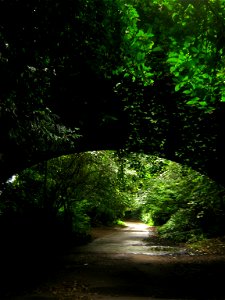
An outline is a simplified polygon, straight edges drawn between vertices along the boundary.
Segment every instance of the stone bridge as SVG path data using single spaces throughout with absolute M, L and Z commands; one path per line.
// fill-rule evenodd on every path
M 109 1 L 88 1 L 90 7 L 82 6 L 83 1 L 59 1 L 48 3 L 37 1 L 1 1 L 0 68 L 1 85 L 0 94 L 0 182 L 5 182 L 9 177 L 23 169 L 38 162 L 61 155 L 81 151 L 107 149 L 127 149 L 131 151 L 140 151 L 169 159 L 183 164 L 187 164 L 225 185 L 225 121 L 225 103 L 215 104 L 215 110 L 210 113 L 185 105 L 184 95 L 174 92 L 174 83 L 165 64 L 166 55 L 162 57 L 157 56 L 153 63 L 156 75 L 154 86 L 144 87 L 121 75 L 113 75 L 114 68 L 121 66 L 124 46 L 123 35 L 124 21 L 120 9 L 106 5 Z M 48 120 L 40 124 L 37 117 L 32 127 L 31 118 L 35 119 L 36 113 L 41 113 L 40 105 L 49 107 L 53 113 L 59 117 L 53 126 L 57 127 L 57 122 L 71 128 L 79 128 L 81 136 L 75 141 L 74 145 L 67 143 L 65 135 L 65 143 L 59 143 L 46 137 L 41 129 L 49 125 Z M 105 17 L 110 30 L 102 29 L 102 21 Z M 124 88 L 116 93 L 114 87 L 120 82 Z
M 6 181 L 9 177 L 23 169 L 38 162 L 61 155 L 83 151 L 109 149 L 127 149 L 131 151 L 142 152 L 155 155 L 187 165 L 209 176 L 225 186 L 225 109 L 221 103 L 213 112 L 209 113 L 180 103 L 179 99 L 172 97 L 170 92 L 167 93 L 168 83 L 157 83 L 152 87 L 146 89 L 143 96 L 143 101 L 135 108 L 125 109 L 125 104 L 119 97 L 115 97 L 112 87 L 109 83 L 100 81 L 92 82 L 92 87 L 86 88 L 78 85 L 76 92 L 78 97 L 70 98 L 70 86 L 67 87 L 68 94 L 63 91 L 63 102 L 59 91 L 55 93 L 56 100 L 50 108 L 59 116 L 61 121 L 67 126 L 80 128 L 81 137 L 78 138 L 73 146 L 66 145 L 58 147 L 47 142 L 45 150 L 22 135 L 19 142 L 10 137 L 9 132 L 13 125 L 0 114 L 0 182 Z

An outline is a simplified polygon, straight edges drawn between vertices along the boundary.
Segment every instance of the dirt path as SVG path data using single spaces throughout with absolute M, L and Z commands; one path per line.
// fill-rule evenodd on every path
M 53 277 L 35 290 L 29 292 L 25 295 L 18 296 L 10 299 L 22 300 L 29 299 L 56 299 L 62 299 L 111 300 L 118 300 L 185 299 L 202 299 L 206 300 L 221 299 L 225 299 L 225 286 L 224 282 L 225 274 L 225 257 L 221 256 L 203 255 L 199 256 L 189 254 L 182 248 L 170 252 L 167 247 L 163 249 L 154 251 L 147 245 L 142 240 L 149 235 L 154 236 L 154 232 L 150 231 L 144 224 L 129 223 L 127 228 L 123 229 L 116 228 L 112 230 L 104 229 L 93 230 L 93 235 L 95 239 L 91 244 L 77 248 L 72 249 L 64 258 L 60 268 L 55 272 Z
M 125 255 L 132 254 L 143 254 L 148 256 L 153 255 L 165 255 L 182 254 L 187 252 L 187 249 L 181 247 L 177 247 L 169 245 L 156 245 L 151 243 L 147 243 L 146 239 L 154 240 L 156 235 L 154 227 L 150 227 L 140 222 L 126 222 L 126 227 L 120 228 L 112 233 L 105 236 L 100 237 L 88 245 L 86 245 L 77 249 L 77 252 L 86 253 L 90 253 L 121 254 Z

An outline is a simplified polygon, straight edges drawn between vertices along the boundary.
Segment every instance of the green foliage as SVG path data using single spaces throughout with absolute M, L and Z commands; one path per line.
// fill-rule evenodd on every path
M 144 85 L 148 85 L 153 83 L 153 74 L 151 71 L 151 67 L 146 65 L 146 57 L 151 53 L 153 45 L 154 45 L 152 32 L 149 29 L 146 33 L 141 29 L 138 28 L 139 16 L 135 8 L 128 4 L 125 4 L 123 10 L 123 20 L 126 25 L 123 29 L 123 38 L 121 46 L 121 54 L 123 65 L 118 67 L 113 73 L 119 75 L 121 72 L 125 78 L 131 78 L 133 82 L 137 80 L 142 81 Z
M 126 223 L 124 221 L 118 220 L 114 223 L 117 225 L 122 227 L 126 227 Z
M 200 239 L 204 238 L 204 234 L 202 230 L 197 223 L 195 214 L 191 211 L 187 209 L 179 209 L 179 210 L 175 212 L 165 224 L 159 228 L 159 232 L 163 237 L 167 239 L 171 239 L 177 242 L 193 242 Z
M 57 190 L 57 198 L 55 199 L 58 209 L 66 211 L 70 214 L 74 215 L 73 220 L 77 219 L 77 213 L 82 219 L 89 220 L 92 225 L 97 224 L 109 224 L 118 218 L 122 217 L 127 205 L 128 199 L 120 189 L 117 174 L 118 167 L 113 159 L 113 155 L 109 152 L 88 152 L 58 159 L 58 163 L 60 166 L 57 176 L 53 175 L 55 179 L 55 185 L 54 189 Z M 53 167 L 52 171 L 56 174 L 54 168 L 57 168 L 57 161 L 55 160 L 51 162 Z M 59 161 L 63 158 L 63 162 Z M 80 223 L 76 220 L 76 224 Z
M 174 92 L 181 94 L 180 98 L 184 100 L 189 105 L 193 105 L 208 111 L 216 108 L 218 102 L 224 102 L 224 27 L 225 25 L 224 20 L 225 12 L 224 1 L 220 0 L 204 1 L 195 0 L 197 1 L 175 1 L 160 0 L 139 2 L 135 0 L 129 0 L 137 10 L 140 16 L 140 24 L 145 30 L 150 29 L 153 35 L 154 48 L 148 59 L 147 66 L 150 66 L 155 75 L 155 80 L 164 77 L 172 76 L 174 84 Z
M 117 160 L 115 153 L 108 151 L 101 151 L 97 152 L 89 152 L 59 157 L 25 170 L 15 177 L 14 181 L 6 183 L 4 190 L 1 195 L 1 214 L 4 216 L 8 214 L 21 216 L 34 214 L 40 217 L 39 223 L 41 227 L 43 215 L 47 215 L 51 224 L 59 224 L 55 227 L 56 235 L 58 230 L 62 233 L 59 239 L 64 235 L 80 241 L 89 237 L 90 226 L 103 225 L 110 225 L 114 223 L 119 219 L 123 218 L 127 208 L 132 209 L 133 203 L 133 197 L 128 190 L 131 188 L 131 179 L 129 180 L 127 176 L 126 185 L 119 175 L 119 170 L 120 166 Z
M 87 214 L 88 205 L 88 201 L 86 200 L 82 200 L 74 203 L 73 207 L 71 209 L 72 221 L 72 232 L 75 232 L 77 237 L 77 238 L 81 239 L 89 233 L 90 229 L 90 218 Z
M 159 233 L 164 237 L 179 241 L 195 241 L 201 238 L 212 237 L 224 234 L 225 192 L 223 188 L 205 176 L 185 166 L 159 158 L 142 154 L 133 153 L 105 151 L 80 153 L 53 159 L 25 170 L 15 177 L 13 181 L 7 183 L 1 193 L 0 220 L 15 219 L 35 220 L 35 227 L 46 228 L 46 233 L 61 239 L 68 237 L 81 241 L 87 241 L 91 226 L 115 224 L 125 217 L 141 219 L 150 225 L 158 226 Z
M 225 97 L 224 82 L 224 20 L 225 12 L 224 1 L 211 0 L 203 2 L 198 0 L 178 1 L 157 0 L 153 1 L 142 1 L 130 0 L 126 2 L 121 0 L 113 1 L 106 0 L 96 1 L 59 1 L 46 3 L 22 1 L 9 3 L 3 0 L 1 4 L 1 13 L 2 25 L 0 35 L 2 50 L 0 62 L 2 69 L 4 81 L 13 83 L 11 88 L 4 88 L 4 110 L 10 110 L 12 116 L 20 116 L 22 110 L 26 107 L 27 112 L 36 111 L 47 115 L 51 115 L 46 110 L 46 104 L 51 97 L 57 77 L 68 72 L 67 77 L 71 75 L 76 83 L 81 78 L 82 74 L 91 70 L 92 74 L 111 79 L 127 88 L 127 82 L 142 82 L 144 86 L 151 85 L 155 79 L 171 76 L 174 80 L 175 92 L 182 92 L 187 103 L 208 109 L 214 108 L 216 101 L 224 101 Z M 16 30 L 11 31 L 13 25 L 8 21 L 9 13 L 18 10 L 15 18 Z M 18 16 L 22 11 L 24 16 L 22 20 Z M 19 104 L 22 98 L 24 105 Z
M 193 240 L 203 236 L 207 237 L 224 234 L 224 206 L 225 202 L 224 195 L 224 188 L 223 188 L 205 176 L 186 167 L 170 162 L 165 170 L 157 177 L 152 180 L 145 197 L 145 206 L 143 210 L 143 215 L 147 214 L 148 218 L 153 220 L 154 224 L 160 227 L 159 231 L 163 236 L 172 238 L 178 241 L 182 241 Z

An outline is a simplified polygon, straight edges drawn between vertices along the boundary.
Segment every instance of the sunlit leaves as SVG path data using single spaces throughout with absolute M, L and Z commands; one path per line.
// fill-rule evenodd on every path
M 217 54 L 216 50 L 211 43 L 204 40 L 200 42 L 194 38 L 188 37 L 188 40 L 183 41 L 185 43 L 175 44 L 174 48 L 172 45 L 173 50 L 168 55 L 167 63 L 171 64 L 170 71 L 174 76 L 175 86 L 176 92 L 181 90 L 187 97 L 187 104 L 196 105 L 202 107 L 213 105 L 219 95 L 218 84 L 216 76 L 216 72 L 214 64 L 216 63 L 215 60 L 217 58 Z M 174 50 L 177 49 L 177 52 Z
M 220 227 L 224 227 L 224 206 L 225 200 L 222 196 L 224 192 L 223 188 L 205 176 L 191 169 L 169 161 L 160 174 L 149 182 L 149 189 L 145 198 L 145 205 L 142 212 L 147 213 L 155 222 L 155 225 L 162 225 L 160 232 L 166 237 L 172 238 L 178 241 L 186 241 L 193 238 L 200 238 L 202 233 L 206 236 L 215 235 L 224 230 Z
M 221 34 L 220 29 L 221 24 L 216 23 L 215 16 L 219 12 L 224 15 L 223 6 L 217 6 L 217 1 L 211 1 L 210 5 L 205 4 L 200 7 L 198 4 L 188 4 L 186 8 L 182 5 L 173 7 L 178 10 L 172 14 L 172 18 L 182 27 L 176 27 L 177 32 L 174 34 L 168 55 L 167 62 L 170 66 L 170 71 L 174 78 L 176 92 L 180 91 L 186 95 L 187 104 L 194 105 L 207 110 L 211 110 L 217 101 L 224 101 L 223 92 L 223 85 L 220 75 L 224 63 L 221 55 L 222 51 L 221 46 L 216 38 L 217 36 Z M 200 14 L 204 21 L 199 20 Z M 180 31 L 180 37 L 178 34 Z
M 154 35 L 153 39 L 154 45 L 151 54 L 148 58 L 148 65 L 151 66 L 155 73 L 155 79 L 168 76 L 168 67 L 171 76 L 174 82 L 174 91 L 181 95 L 180 99 L 189 105 L 196 106 L 207 111 L 213 110 L 219 102 L 224 102 L 224 59 L 223 54 L 224 50 L 224 28 L 225 10 L 223 1 L 180 1 L 156 0 L 149 3 L 138 4 L 137 1 L 130 0 L 133 5 L 138 8 L 138 12 L 142 18 L 140 22 L 144 28 L 149 27 Z M 154 56 L 158 51 L 162 54 L 159 56 Z
M 124 77 L 130 77 L 134 81 L 138 80 L 142 81 L 144 85 L 148 85 L 153 83 L 153 74 L 151 71 L 151 67 L 146 64 L 146 57 L 151 51 L 154 44 L 153 39 L 153 35 L 151 31 L 145 32 L 141 29 L 138 28 L 138 24 L 139 16 L 136 10 L 130 5 L 126 4 L 124 8 L 123 15 L 123 20 L 127 27 L 124 27 L 123 38 L 121 46 L 121 56 L 123 65 L 116 68 L 113 73 L 118 75 L 122 73 Z

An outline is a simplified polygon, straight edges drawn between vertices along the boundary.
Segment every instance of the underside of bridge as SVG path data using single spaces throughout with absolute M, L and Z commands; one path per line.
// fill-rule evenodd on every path
M 171 86 L 166 82 L 157 82 L 152 86 L 146 89 L 143 94 L 143 100 L 138 108 L 127 109 L 121 98 L 125 95 L 119 96 L 114 93 L 112 83 L 91 77 L 88 87 L 82 85 L 83 78 L 77 85 L 75 94 L 73 82 L 64 77 L 64 84 L 54 83 L 59 87 L 54 89 L 54 102 L 49 103 L 53 112 L 58 115 L 61 124 L 71 128 L 79 128 L 79 135 L 73 143 L 64 142 L 60 144 L 55 141 L 47 140 L 43 137 L 35 138 L 35 136 L 27 135 L 28 128 L 20 122 L 24 128 L 20 132 L 20 138 L 14 139 L 11 133 L 18 124 L 8 118 L 2 113 L 0 117 L 0 179 L 2 183 L 13 175 L 21 170 L 38 162 L 58 156 L 82 151 L 114 149 L 124 149 L 128 151 L 135 151 L 158 156 L 178 162 L 182 164 L 186 164 L 225 185 L 225 143 L 224 134 L 225 130 L 224 119 L 225 114 L 224 107 L 219 107 L 210 113 L 188 106 L 180 105 L 179 99 L 172 97 L 170 92 Z

